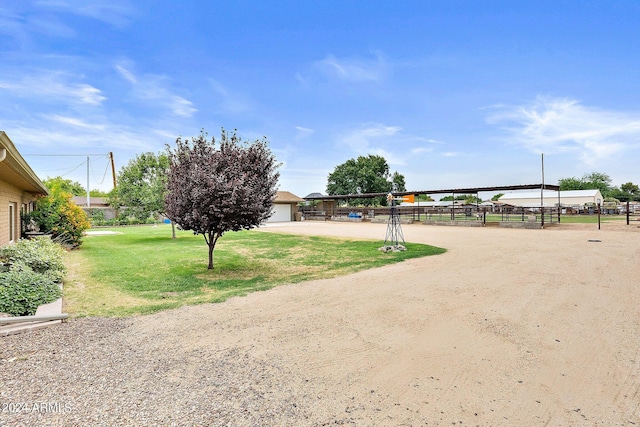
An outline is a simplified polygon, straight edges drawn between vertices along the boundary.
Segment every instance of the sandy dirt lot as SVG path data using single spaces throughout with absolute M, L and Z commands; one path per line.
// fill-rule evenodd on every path
M 166 340 L 177 339 L 188 347 L 248 348 L 255 357 L 277 360 L 304 381 L 304 394 L 318 398 L 306 401 L 312 420 L 346 419 L 361 425 L 625 425 L 640 422 L 640 234 L 636 225 L 598 230 L 594 225 L 531 230 L 413 226 L 404 226 L 405 240 L 431 244 L 449 249 L 445 255 L 418 259 L 341 278 L 286 286 L 236 299 L 217 306 L 191 307 L 183 312 L 198 324 L 171 322 L 175 312 L 165 312 L 133 326 L 145 329 L 158 322 L 172 326 L 159 331 Z M 385 224 L 306 223 L 295 226 L 266 228 L 270 231 L 375 238 L 384 236 Z M 217 331 L 213 334 L 202 333 L 202 329 Z
M 443 227 L 418 225 L 403 226 L 406 240 L 448 248 L 446 254 L 413 260 L 344 277 L 283 286 L 219 304 L 188 307 L 130 319 L 102 337 L 77 346 L 101 352 L 88 354 L 89 366 L 79 362 L 73 382 L 65 373 L 51 373 L 69 384 L 91 385 L 93 393 L 68 392 L 79 411 L 76 416 L 86 420 L 97 413 L 103 401 L 146 389 L 146 401 L 172 399 L 180 405 L 196 407 L 196 395 L 210 404 L 218 392 L 219 423 L 205 414 L 191 425 L 312 425 L 344 424 L 368 426 L 469 425 L 492 426 L 621 426 L 640 424 L 640 231 L 639 226 L 564 226 L 541 230 Z M 387 225 L 305 222 L 290 225 L 267 227 L 263 231 L 359 237 L 382 239 Z M 37 396 L 36 380 L 17 380 L 11 384 Z M 128 424 L 105 410 L 100 416 L 105 425 Z M 227 375 L 241 375 L 228 380 L 211 371 L 222 365 Z M 111 376 L 120 376 L 103 390 L 95 386 Z M 116 354 L 126 354 L 104 368 L 104 361 Z M 86 332 L 91 319 L 77 321 Z M 130 414 L 130 425 L 144 424 Z M 64 364 L 67 356 L 53 356 Z M 35 354 L 24 365 L 36 363 Z M 76 357 L 77 349 L 69 351 L 69 357 Z

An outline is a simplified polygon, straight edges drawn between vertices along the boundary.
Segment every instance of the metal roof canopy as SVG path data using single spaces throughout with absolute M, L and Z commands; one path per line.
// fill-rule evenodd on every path
M 528 184 L 524 185 L 517 185 L 505 186 L 487 187 L 465 188 L 454 189 L 436 190 L 407 191 L 403 192 L 392 192 L 394 196 L 416 195 L 425 194 L 476 194 L 480 192 L 502 191 L 525 190 L 539 189 L 559 191 L 560 189 L 559 185 L 541 184 Z M 321 196 L 305 197 L 304 200 L 327 200 L 350 199 L 384 197 L 389 193 L 367 193 L 365 194 L 333 195 Z

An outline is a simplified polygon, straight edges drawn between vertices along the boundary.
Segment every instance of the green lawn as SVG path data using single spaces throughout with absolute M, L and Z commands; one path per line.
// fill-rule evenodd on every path
M 597 224 L 598 220 L 598 214 L 592 215 L 561 215 L 560 223 L 578 223 Z M 600 215 L 600 222 L 617 221 L 626 221 L 626 216 L 622 215 Z
M 208 258 L 207 247 L 201 235 L 195 236 L 190 232 L 179 231 L 177 240 L 171 239 L 171 228 L 167 224 L 155 227 L 145 226 L 108 229 L 122 234 L 85 237 L 82 246 L 68 254 L 67 263 L 70 271 L 65 282 L 65 310 L 74 316 L 126 316 L 153 312 L 182 305 L 224 301 L 229 297 L 267 289 L 282 284 L 314 279 L 335 277 L 412 258 L 444 253 L 445 249 L 419 244 L 406 243 L 408 251 L 384 254 L 376 249 L 382 245 L 382 241 L 351 240 L 261 232 L 253 230 L 226 234 L 218 241 L 214 254 L 214 270 L 207 270 Z

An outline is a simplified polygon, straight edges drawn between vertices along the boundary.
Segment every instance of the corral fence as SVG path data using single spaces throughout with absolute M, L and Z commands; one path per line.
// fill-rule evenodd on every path
M 439 207 L 409 206 L 398 206 L 394 208 L 403 222 L 425 222 L 431 224 L 451 224 L 467 222 L 477 225 L 504 225 L 510 223 L 527 223 L 541 225 L 559 223 L 561 210 L 556 207 L 502 207 L 498 208 L 471 205 Z M 388 220 L 391 213 L 391 207 L 340 207 L 322 211 L 301 207 L 301 213 L 305 220 L 359 221 L 370 221 L 379 222 Z

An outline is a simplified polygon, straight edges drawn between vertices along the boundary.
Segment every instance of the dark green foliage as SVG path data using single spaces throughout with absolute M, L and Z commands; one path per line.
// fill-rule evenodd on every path
M 68 193 L 74 196 L 86 196 L 86 189 L 78 182 L 63 178 L 59 176 L 52 178 L 48 178 L 45 180 L 43 182 L 47 188 L 53 191 L 62 192 Z M 92 192 L 89 194 L 93 196 Z
M 63 295 L 59 285 L 50 278 L 44 275 L 35 272 L 25 265 L 18 265 L 5 272 L 0 272 L 0 312 L 7 313 L 13 316 L 23 316 L 34 315 L 38 307 L 43 304 L 54 301 Z
M 328 195 L 340 195 L 399 192 L 406 191 L 404 176 L 395 171 L 392 175 L 387 162 L 383 157 L 376 155 L 370 155 L 366 157 L 360 156 L 356 159 L 351 159 L 342 164 L 337 166 L 328 178 L 327 191 Z M 349 203 L 361 203 L 367 205 L 386 205 L 386 197 L 378 197 L 380 198 L 350 200 Z
M 604 199 L 615 199 L 622 202 L 635 200 L 640 202 L 640 187 L 632 182 L 628 182 L 618 187 L 612 185 L 612 179 L 605 173 L 594 172 L 586 174 L 580 179 L 574 177 L 568 178 L 563 178 L 559 180 L 560 191 L 571 190 L 596 189 L 600 190 Z
M 615 187 L 609 192 L 609 196 L 623 202 L 630 201 L 640 201 L 640 188 L 635 184 L 628 182 L 620 186 L 620 188 Z
M 573 177 L 560 179 L 558 183 L 561 191 L 574 190 L 599 189 L 603 197 L 607 197 L 609 192 L 612 188 L 612 180 L 606 173 L 593 172 L 592 173 L 586 174 L 580 179 Z
M 144 153 L 139 155 L 122 168 L 118 176 L 118 185 L 109 196 L 113 207 L 125 207 L 125 215 L 134 217 L 145 222 L 149 217 L 165 213 L 165 200 L 168 170 L 169 166 L 168 157 L 165 153 Z
M 40 237 L 30 240 L 22 239 L 15 244 L 3 247 L 0 251 L 0 262 L 6 265 L 11 266 L 19 264 L 25 265 L 35 272 L 40 274 L 49 275 L 55 281 L 61 281 L 63 275 L 66 271 L 63 261 L 64 251 L 60 245 L 55 243 L 48 237 Z
M 14 245 L 6 246 L 0 249 L 0 262 L 2 266 L 0 273 L 0 312 L 6 313 L 16 316 L 34 315 L 39 305 L 54 301 L 62 295 L 59 285 L 66 270 L 63 263 L 63 249 L 48 238 L 43 237 L 32 240 L 21 240 Z

